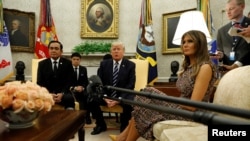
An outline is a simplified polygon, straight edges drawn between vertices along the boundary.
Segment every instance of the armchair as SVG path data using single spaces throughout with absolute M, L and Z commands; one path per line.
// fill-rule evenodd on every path
M 45 59 L 46 58 L 41 58 L 43 59 L 32 59 L 32 81 L 33 83 L 37 83 L 37 76 L 38 66 L 39 62 Z M 62 110 L 65 109 L 61 106 L 57 104 L 53 106 L 53 110 Z M 79 104 L 75 99 L 75 109 L 78 110 L 79 110 Z
M 40 61 L 44 60 L 44 58 L 40 59 L 32 59 L 32 81 L 33 83 L 37 83 L 37 77 L 38 65 Z

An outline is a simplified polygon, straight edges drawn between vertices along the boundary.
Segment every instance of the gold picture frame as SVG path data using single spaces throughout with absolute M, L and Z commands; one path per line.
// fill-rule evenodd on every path
M 162 33 L 162 40 L 163 44 L 162 50 L 162 54 L 176 54 L 181 53 L 181 51 L 180 46 L 176 45 L 173 44 L 172 41 L 178 24 L 179 20 L 181 14 L 187 11 L 196 10 L 194 9 L 188 9 L 190 10 L 186 10 L 169 13 L 166 13 L 161 16 L 163 16 L 162 21 L 163 28 Z
M 81 38 L 118 38 L 118 15 L 118 0 L 81 0 Z M 97 14 L 96 15 L 97 11 L 101 12 L 99 14 L 105 13 L 101 21 L 99 18 L 98 20 L 95 19 Z
M 3 11 L 3 17 L 7 28 L 9 33 L 8 32 L 10 42 L 10 46 L 12 51 L 23 52 L 34 52 L 35 40 L 35 13 L 33 12 L 25 12 L 17 10 L 12 9 L 8 9 L 4 8 Z M 19 25 L 17 31 L 12 31 L 14 24 L 13 26 L 14 23 Z

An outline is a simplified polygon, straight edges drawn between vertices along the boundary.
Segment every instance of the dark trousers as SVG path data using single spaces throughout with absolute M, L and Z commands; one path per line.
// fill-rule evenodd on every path
M 79 104 L 80 111 L 81 110 L 83 110 L 86 106 L 84 99 L 84 93 L 83 92 L 79 93 L 80 92 L 74 92 L 74 95 L 76 100 Z
M 100 101 L 92 101 L 88 103 L 89 108 L 88 108 L 92 114 L 93 118 L 94 116 L 96 120 L 96 126 L 106 127 L 106 124 L 104 120 L 103 113 L 100 108 L 100 105 L 103 105 L 105 103 L 102 99 L 102 101 L 98 102 Z
M 83 91 L 82 93 L 74 92 L 74 95 L 76 100 L 79 104 L 80 111 L 81 110 L 85 110 L 86 112 L 86 118 L 90 118 L 90 113 L 89 106 L 87 105 L 89 105 L 87 101 L 87 96 Z
M 63 106 L 64 106 L 65 109 L 70 108 L 74 108 L 75 106 L 74 99 L 72 95 L 73 94 L 68 93 L 64 93 L 66 94 L 63 94 L 62 100 L 59 104 Z
M 90 111 L 95 118 L 96 116 L 96 126 L 100 126 L 102 127 L 106 126 L 105 119 L 104 121 L 103 113 L 100 108 L 100 105 L 106 105 L 105 101 L 103 100 L 102 100 L 98 102 L 97 101 L 93 101 L 89 103 Z M 120 120 L 121 125 L 120 128 L 120 132 L 121 132 L 126 128 L 128 124 L 130 119 L 131 119 L 131 113 L 133 109 L 130 105 L 124 104 L 120 105 L 123 107 L 123 113 L 121 113 Z

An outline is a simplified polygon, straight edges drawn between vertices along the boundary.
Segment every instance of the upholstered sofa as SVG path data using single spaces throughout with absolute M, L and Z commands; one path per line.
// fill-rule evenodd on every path
M 250 66 L 244 66 L 246 67 L 241 67 L 230 71 L 223 76 L 218 85 L 215 92 L 213 102 L 215 104 L 238 108 L 248 110 L 250 111 L 250 78 Z M 174 120 L 167 120 L 169 121 L 164 121 L 156 123 L 153 128 L 153 132 L 155 137 L 155 141 L 208 141 L 208 127 L 205 125 L 199 123 L 193 122 Z M 236 118 L 231 116 L 223 114 L 217 113 L 221 116 L 225 116 L 231 118 Z M 237 120 L 246 120 L 250 122 L 250 119 L 244 119 L 237 117 Z

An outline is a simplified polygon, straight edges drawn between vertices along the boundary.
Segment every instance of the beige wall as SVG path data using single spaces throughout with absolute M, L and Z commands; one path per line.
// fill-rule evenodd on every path
M 82 42 L 89 40 L 90 39 L 81 39 L 80 36 L 81 14 L 81 0 L 51 0 L 51 5 L 52 15 L 55 23 L 57 34 L 59 39 L 64 45 L 64 54 L 66 55 L 70 54 L 72 48 Z M 162 49 L 162 14 L 167 13 L 195 8 L 196 8 L 196 0 L 151 0 L 152 13 L 153 21 L 153 27 L 155 40 L 156 44 L 157 52 L 158 69 L 159 81 L 166 81 L 171 74 L 170 67 L 170 62 L 174 60 L 181 62 L 181 54 L 167 55 L 162 55 L 161 51 Z M 124 42 L 126 47 L 126 52 L 130 55 L 135 53 L 136 49 L 136 43 L 138 32 L 139 17 L 140 17 L 141 0 L 119 0 L 119 38 L 114 40 L 120 40 Z M 28 12 L 35 12 L 35 30 L 37 30 L 40 8 L 40 0 L 3 0 L 3 7 L 10 9 L 15 9 Z M 224 24 L 228 22 L 224 12 L 222 12 L 225 6 L 226 0 L 210 0 L 215 28 L 217 29 Z M 13 52 L 13 59 L 14 67 L 16 62 L 20 60 L 24 61 L 26 65 L 25 74 L 28 80 L 30 79 L 31 71 L 31 59 L 34 58 L 34 53 Z M 83 57 L 82 65 L 88 66 L 88 74 L 90 75 L 95 74 L 97 68 L 99 64 L 100 56 L 102 54 L 97 54 Z M 249 10 L 250 0 L 245 0 L 247 5 L 245 12 L 246 14 Z M 105 40 L 113 41 L 113 39 L 102 39 Z M 216 32 L 212 35 L 216 38 Z

